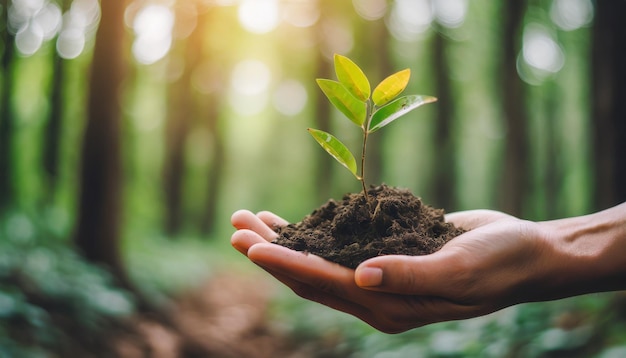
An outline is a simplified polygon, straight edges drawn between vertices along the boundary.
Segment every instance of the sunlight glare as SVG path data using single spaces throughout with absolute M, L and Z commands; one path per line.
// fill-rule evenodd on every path
M 49 40 L 53 38 L 58 32 L 61 26 L 62 14 L 60 7 L 55 3 L 48 3 L 33 17 L 32 21 L 38 23 L 43 31 L 44 40 Z
M 391 32 L 392 36 L 401 41 L 414 41 L 423 33 L 429 29 L 434 17 L 433 9 L 430 0 L 399 0 L 394 3 L 392 8 L 390 17 L 387 22 L 387 26 Z
M 87 37 L 94 34 L 100 19 L 100 8 L 97 0 L 74 0 L 69 10 L 63 16 L 62 27 L 57 39 L 56 48 L 60 57 L 66 59 L 72 59 L 77 57 L 84 51 L 87 39 Z
M 449 28 L 458 28 L 464 23 L 468 8 L 468 0 L 440 0 L 433 2 L 435 14 L 438 22 L 442 25 Z
M 553 73 L 557 72 L 564 66 L 564 54 L 561 48 L 551 35 L 542 25 L 536 24 L 530 24 L 524 29 L 523 40 L 523 46 L 522 51 L 524 60 L 529 65 L 537 69 Z
M 36 23 L 30 23 L 30 24 L 21 28 L 15 35 L 15 45 L 21 54 L 25 56 L 30 56 L 36 53 L 39 49 L 43 43 L 44 33 L 40 26 Z
M 27 56 L 33 55 L 40 49 L 44 42 L 53 38 L 58 32 L 61 25 L 61 8 L 55 3 L 50 3 L 38 0 L 19 0 L 13 2 L 9 8 L 8 13 L 8 30 L 15 35 L 15 44 L 18 50 L 22 55 Z
M 262 34 L 270 32 L 278 26 L 280 19 L 279 13 L 280 13 L 279 5 L 277 0 L 242 0 L 242 1 L 238 9 L 238 19 L 243 28 L 251 33 Z
M 133 22 L 133 27 L 136 37 L 132 46 L 132 51 L 137 61 L 143 64 L 152 64 L 163 58 L 169 52 L 172 42 L 172 32 L 174 24 L 174 16 L 170 8 L 162 5 L 148 5 L 138 12 Z
M 295 0 L 283 4 L 283 18 L 286 23 L 296 27 L 304 28 L 312 26 L 319 20 L 320 14 L 319 8 L 316 2 L 303 0 L 295 1 Z
M 273 100 L 273 104 L 277 111 L 287 116 L 294 116 L 300 113 L 304 108 L 307 102 L 308 97 L 307 92 L 301 82 L 292 79 L 288 79 L 280 83 L 274 93 Z
M 565 31 L 572 31 L 590 24 L 594 15 L 594 7 L 591 0 L 554 0 L 550 10 L 550 16 L 553 22 L 561 29 Z
M 338 19 L 328 18 L 322 23 L 322 33 L 320 47 L 325 57 L 332 60 L 335 53 L 342 54 L 347 53 L 354 47 L 354 38 L 350 28 L 348 25 Z
M 85 37 L 83 32 L 78 29 L 74 28 L 69 28 L 71 29 L 64 30 L 60 33 L 57 39 L 56 49 L 60 57 L 66 59 L 72 59 L 77 57 L 81 54 L 84 49 L 85 45 Z
M 234 90 L 230 97 L 230 101 L 231 105 L 236 112 L 243 115 L 252 115 L 258 113 L 263 110 L 267 103 L 267 93 L 272 77 L 271 71 L 267 65 L 259 60 L 250 59 L 239 62 L 235 67 L 231 76 L 231 88 Z
M 380 19 L 386 14 L 387 10 L 387 0 L 353 0 L 353 5 L 356 11 L 362 18 L 366 20 L 373 21 Z

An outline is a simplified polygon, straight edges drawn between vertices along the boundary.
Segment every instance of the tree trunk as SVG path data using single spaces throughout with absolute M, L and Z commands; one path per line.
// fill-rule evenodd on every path
M 2 78 L 2 84 L 0 96 L 0 216 L 5 213 L 13 203 L 15 189 L 12 175 L 13 169 L 13 143 L 14 113 L 11 106 L 11 96 L 14 79 L 14 66 L 15 56 L 14 37 L 8 30 L 6 24 L 1 29 L 2 40 L 4 45 L 1 61 L 2 69 L 3 73 Z M 3 0 L 0 9 L 5 20 L 8 18 L 7 11 L 10 2 L 7 0 Z
M 597 210 L 615 205 L 626 200 L 626 69 L 624 65 L 626 61 L 626 27 L 623 23 L 626 19 L 626 1 L 596 1 L 596 8 L 591 56 L 592 66 L 592 126 L 594 145 L 595 184 L 594 205 Z
M 124 58 L 125 42 L 124 11 L 125 1 L 101 1 L 101 21 L 97 32 L 92 64 L 87 113 L 88 117 L 84 134 L 81 163 L 81 179 L 79 196 L 78 215 L 75 243 L 80 252 L 89 260 L 107 266 L 124 285 L 128 282 L 119 251 L 120 232 L 122 212 L 121 174 L 121 122 L 120 91 L 124 76 L 125 62 Z
M 453 211 L 456 206 L 456 201 L 454 147 L 454 135 L 452 131 L 453 121 L 453 106 L 451 84 L 450 80 L 447 74 L 449 73 L 446 56 L 446 38 L 440 33 L 436 33 L 434 39 L 433 49 L 434 63 L 434 73 L 438 99 L 436 121 L 435 125 L 434 160 L 433 166 L 434 176 L 434 185 L 435 197 L 432 205 Z
M 44 141 L 42 154 L 44 171 L 47 176 L 47 191 L 50 200 L 54 197 L 59 171 L 60 137 L 62 129 L 63 103 L 63 86 L 65 75 L 65 62 L 56 52 L 53 56 L 53 70 L 51 82 L 51 106 L 47 122 L 45 128 L 43 141 Z
M 503 110 L 505 118 L 506 132 L 503 170 L 501 178 L 500 205 L 501 210 L 513 215 L 522 215 L 524 207 L 524 201 L 528 194 L 528 181 L 529 165 L 527 123 L 528 116 L 526 108 L 524 84 L 518 75 L 516 63 L 521 41 L 521 35 L 525 5 L 525 1 L 504 1 L 503 6 L 503 21 L 504 31 L 502 41 L 503 48 L 501 68 L 501 86 L 503 93 Z
M 60 57 L 57 51 L 52 50 L 52 63 L 53 63 L 50 93 L 50 100 L 51 106 L 44 132 L 43 145 L 42 150 L 43 166 L 47 179 L 47 191 L 50 201 L 54 198 L 59 171 L 59 160 L 62 126 L 64 98 L 64 91 L 63 84 L 65 81 L 65 60 Z M 64 14 L 67 9 L 70 2 L 66 0 L 62 0 L 61 5 Z
M 316 151 L 315 162 L 315 177 L 314 181 L 316 190 L 316 196 L 319 203 L 325 202 L 331 196 L 332 188 L 332 179 L 334 171 L 334 165 L 323 151 Z M 313 112 L 314 124 L 315 128 L 328 132 L 332 131 L 330 122 L 332 110 L 330 103 L 326 97 L 316 85 L 312 92 L 315 105 Z M 333 73 L 333 64 L 326 59 L 322 50 L 320 48 L 317 52 L 318 56 L 315 60 L 316 65 L 315 78 L 330 78 Z M 312 29 L 317 36 L 318 47 L 324 47 L 327 40 L 324 37 L 323 20 L 323 16 Z M 331 5 L 323 0 L 320 5 L 320 9 L 323 13 Z
M 211 93 L 207 99 L 209 103 L 209 110 L 207 114 L 208 120 L 208 129 L 212 139 L 211 144 L 211 165 L 208 177 L 204 215 L 204 219 L 200 226 L 202 233 L 206 235 L 212 232 L 215 226 L 219 199 L 220 189 L 224 172 L 226 155 L 225 150 L 226 146 L 223 133 L 220 129 L 219 124 L 219 105 L 221 96 L 217 93 Z

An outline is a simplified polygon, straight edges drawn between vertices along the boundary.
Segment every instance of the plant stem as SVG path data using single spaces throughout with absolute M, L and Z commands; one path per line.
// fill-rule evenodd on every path
M 362 186 L 364 195 L 367 203 L 369 204 L 369 197 L 367 191 L 365 179 L 365 173 L 366 151 L 366 147 L 369 130 L 370 120 L 371 122 L 372 104 L 368 99 L 366 110 L 366 120 L 362 126 L 363 132 L 362 157 L 361 155 L 361 172 L 360 179 Z
M 363 132 L 363 143 L 362 147 L 361 166 L 361 172 L 360 179 L 365 197 L 367 202 L 369 203 L 369 199 L 366 186 L 365 177 L 365 166 L 366 150 L 366 146 L 368 134 L 368 131 L 366 127 L 364 127 Z

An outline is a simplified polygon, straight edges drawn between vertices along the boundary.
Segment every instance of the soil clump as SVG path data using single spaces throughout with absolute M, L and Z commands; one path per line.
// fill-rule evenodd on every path
M 297 251 L 308 252 L 353 269 L 367 259 L 382 255 L 425 255 L 437 251 L 447 242 L 466 231 L 444 221 L 444 210 L 434 208 L 423 203 L 421 199 L 413 195 L 409 190 L 384 185 L 372 186 L 368 191 L 369 205 L 363 193 L 346 194 L 340 202 L 331 199 L 307 216 L 300 222 L 275 229 L 280 236 L 272 242 Z

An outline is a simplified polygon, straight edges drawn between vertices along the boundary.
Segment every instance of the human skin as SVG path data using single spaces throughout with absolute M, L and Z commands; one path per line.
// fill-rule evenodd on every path
M 237 231 L 231 236 L 231 243 L 236 249 L 294 291 L 297 295 L 355 316 L 381 331 L 388 333 L 397 333 L 436 322 L 464 319 L 484 315 L 518 303 L 551 300 L 588 293 L 626 289 L 626 202 L 614 207 L 594 214 L 550 221 L 534 222 L 524 220 L 499 212 L 487 210 L 466 211 L 446 215 L 446 220 L 469 231 L 451 240 L 440 250 L 430 255 L 418 256 L 388 255 L 369 259 L 353 270 L 325 260 L 317 256 L 296 251 L 270 243 L 277 235 L 273 229 L 288 224 L 285 220 L 267 211 L 256 214 L 246 210 L 236 211 L 230 220 Z

